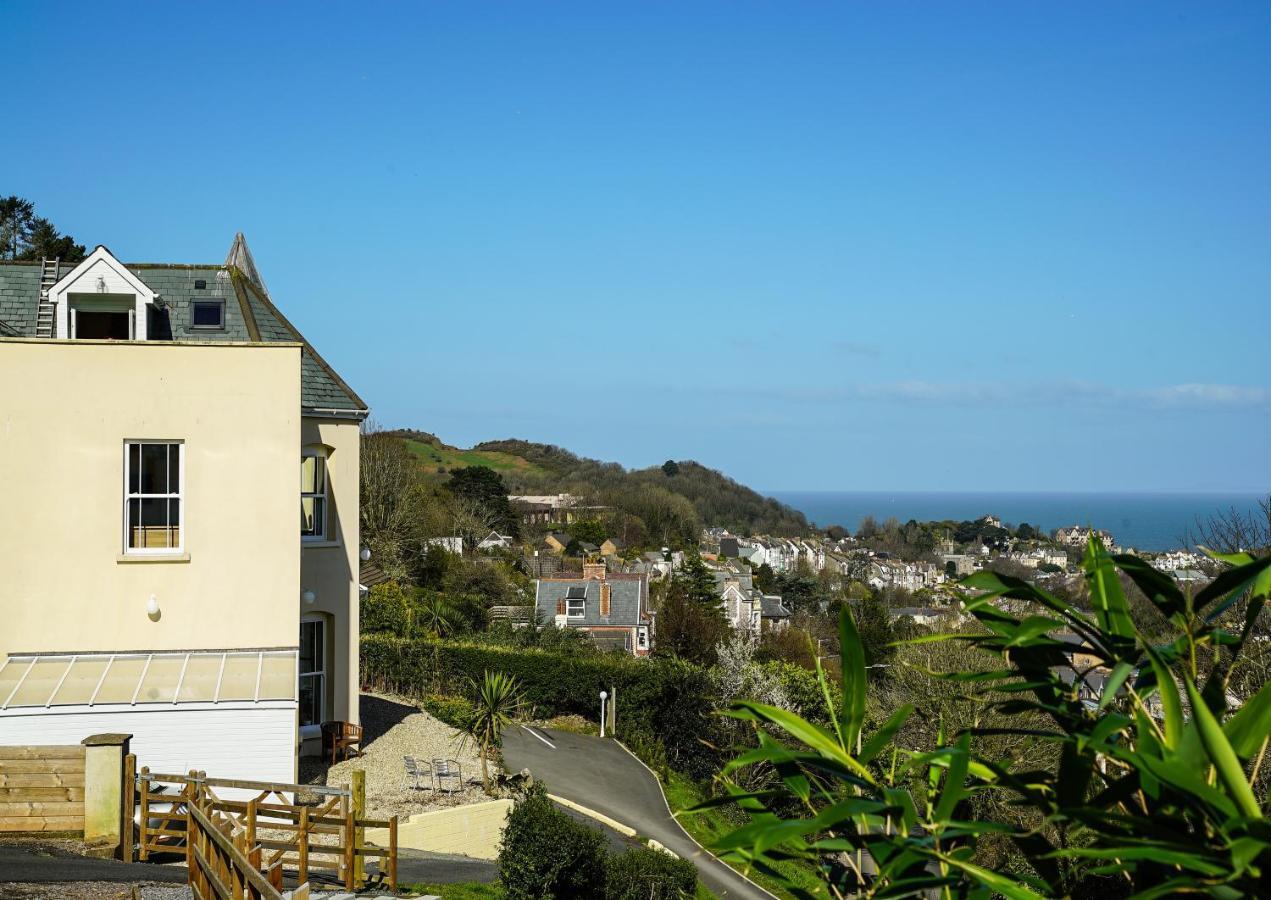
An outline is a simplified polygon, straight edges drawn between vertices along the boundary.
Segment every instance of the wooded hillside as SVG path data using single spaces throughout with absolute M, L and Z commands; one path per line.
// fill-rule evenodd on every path
M 722 526 L 739 533 L 799 536 L 811 531 L 803 513 L 765 496 L 694 460 L 630 471 L 619 464 L 584 458 L 559 447 L 516 439 L 483 442 L 466 451 L 451 447 L 426 432 L 400 430 L 392 434 L 404 439 L 425 468 L 441 475 L 456 468 L 480 464 L 498 471 L 511 494 L 547 494 L 568 492 L 637 517 L 647 523 L 674 521 L 678 532 L 694 535 L 703 525 Z

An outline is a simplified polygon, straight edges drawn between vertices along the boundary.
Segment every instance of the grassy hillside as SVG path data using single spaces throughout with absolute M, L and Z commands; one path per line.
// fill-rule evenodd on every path
M 394 433 L 403 440 L 410 451 L 420 461 L 421 467 L 426 473 L 443 474 L 452 470 L 469 466 L 483 466 L 496 470 L 507 479 L 510 474 L 517 472 L 535 476 L 546 474 L 545 470 L 514 454 L 476 449 L 465 450 L 447 445 L 434 436 L 425 432 L 401 431 Z

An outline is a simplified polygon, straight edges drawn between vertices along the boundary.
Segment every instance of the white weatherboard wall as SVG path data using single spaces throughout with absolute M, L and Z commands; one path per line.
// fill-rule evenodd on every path
M 11 709 L 0 715 L 0 745 L 40 745 L 77 744 L 90 735 L 105 733 L 132 733 L 131 751 L 136 755 L 139 770 L 143 765 L 160 774 L 184 774 L 193 769 L 204 771 L 211 777 L 293 783 L 296 703 L 281 701 L 255 704 L 197 704 L 170 706 L 115 706 Z

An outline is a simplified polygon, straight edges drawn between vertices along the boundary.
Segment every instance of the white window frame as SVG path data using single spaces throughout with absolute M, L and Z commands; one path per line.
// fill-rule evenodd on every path
M 566 617 L 569 619 L 580 619 L 585 617 L 586 599 L 566 599 Z M 578 612 L 574 612 L 575 604 Z
M 175 556 L 185 554 L 186 516 L 185 482 L 186 478 L 186 448 L 184 440 L 174 439 L 127 439 L 123 442 L 122 523 L 122 553 L 127 556 Z M 178 545 L 174 547 L 134 548 L 129 545 L 129 502 L 134 499 L 178 499 Z M 134 445 L 178 445 L 178 490 L 174 493 L 158 494 L 130 493 L 129 448 Z
M 317 680 L 317 695 L 319 699 L 319 721 L 305 725 L 300 725 L 302 737 L 318 736 L 321 732 L 321 725 L 327 714 L 326 695 L 326 682 L 327 638 L 328 626 L 326 617 L 318 615 L 309 615 L 301 618 L 301 627 L 311 623 L 320 626 L 320 643 L 317 663 L 319 668 L 311 672 L 301 672 L 300 667 L 301 652 L 298 647 L 296 662 L 297 683 L 296 688 L 297 708 L 299 713 L 302 695 L 300 688 L 301 679 L 308 678 Z
M 330 505 L 329 494 L 329 486 L 328 457 L 323 453 L 315 450 L 302 452 L 301 458 L 303 474 L 303 461 L 311 457 L 319 462 L 317 468 L 321 473 L 321 482 L 322 490 L 318 492 L 304 492 L 302 482 L 301 500 L 303 517 L 303 501 L 308 498 L 321 499 L 321 517 L 320 528 L 315 534 L 305 534 L 302 529 L 301 538 L 302 542 L 315 543 L 328 541 L 329 509 Z

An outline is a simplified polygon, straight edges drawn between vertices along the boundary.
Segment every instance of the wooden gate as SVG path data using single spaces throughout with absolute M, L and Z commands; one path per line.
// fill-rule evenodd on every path
M 224 900 L 228 898 L 247 900 L 282 900 L 280 879 L 271 880 L 261 870 L 261 847 L 250 845 L 243 830 L 230 819 L 217 813 L 207 799 L 195 799 L 189 803 L 188 864 L 188 882 L 196 900 Z M 297 900 L 308 896 L 308 886 L 306 882 L 291 896 Z
M 82 832 L 84 828 L 85 747 L 78 745 L 66 746 L 0 746 L 0 832 Z
M 325 873 L 351 890 L 364 883 L 363 863 L 367 857 L 381 859 L 381 876 L 395 891 L 397 860 L 397 816 L 387 820 L 372 820 L 362 816 L 361 793 L 347 788 L 209 778 L 206 773 L 192 772 L 184 776 L 152 773 L 144 767 L 138 775 L 138 795 L 141 806 L 139 844 L 141 860 L 153 853 L 186 853 L 186 845 L 195 846 L 199 840 L 193 833 L 196 808 L 232 842 L 235 834 L 242 836 L 243 849 L 270 883 L 280 888 L 284 869 L 294 872 L 297 883 L 305 884 L 312 873 Z M 390 845 L 386 848 L 367 846 L 363 840 L 364 828 L 388 828 Z M 320 802 L 315 806 L 293 803 L 288 797 L 298 792 L 317 794 Z M 227 789 L 257 792 L 247 799 L 229 799 Z

